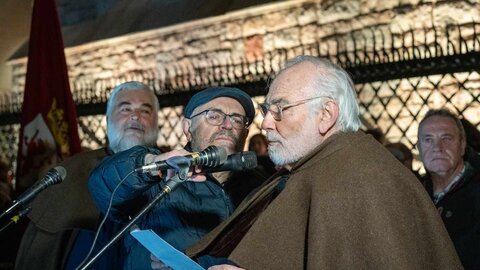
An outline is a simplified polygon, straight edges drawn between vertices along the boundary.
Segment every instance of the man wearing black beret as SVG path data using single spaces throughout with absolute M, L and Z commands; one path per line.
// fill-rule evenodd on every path
M 105 159 L 94 171 L 90 178 L 89 187 L 96 204 L 102 213 L 106 213 L 112 192 L 120 181 L 135 168 L 175 156 L 183 156 L 200 151 L 211 145 L 224 148 L 228 155 L 242 151 L 248 134 L 248 128 L 256 113 L 250 97 L 240 89 L 227 87 L 212 87 L 195 94 L 184 109 L 183 130 L 189 143 L 184 149 L 161 153 L 155 149 L 144 147 L 135 147 Z M 136 224 L 142 229 L 152 229 L 174 247 L 182 251 L 195 243 L 229 216 L 237 205 L 250 190 L 260 185 L 267 178 L 254 171 L 247 171 L 239 173 L 221 172 L 206 175 L 207 181 L 203 182 L 186 181 L 174 191 L 170 193 Z M 147 201 L 151 200 L 162 188 L 162 184 L 154 184 L 159 182 L 159 177 L 148 174 L 131 174 L 117 190 L 113 199 L 113 207 L 108 217 L 117 222 L 124 223 Z M 150 265 L 150 253 L 128 235 L 123 242 L 125 248 L 124 269 L 148 269 Z

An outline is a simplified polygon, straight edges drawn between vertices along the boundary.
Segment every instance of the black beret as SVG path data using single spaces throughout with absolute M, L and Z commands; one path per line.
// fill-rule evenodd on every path
M 207 103 L 214 99 L 221 97 L 227 97 L 232 98 L 236 100 L 241 104 L 244 109 L 250 125 L 255 115 L 255 111 L 253 103 L 250 96 L 246 93 L 238 88 L 226 87 L 211 87 L 199 92 L 193 96 L 185 107 L 183 113 L 186 118 L 190 118 L 193 112 L 197 107 Z

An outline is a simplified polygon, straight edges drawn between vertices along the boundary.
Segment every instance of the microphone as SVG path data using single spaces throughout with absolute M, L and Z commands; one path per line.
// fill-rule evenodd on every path
M 211 167 L 205 167 L 203 172 L 210 173 L 224 171 L 241 171 L 246 170 L 253 169 L 257 167 L 257 157 L 255 151 L 247 151 L 245 152 L 241 152 L 233 154 L 228 156 L 227 159 L 223 165 Z
M 226 162 L 227 157 L 226 152 L 224 148 L 212 145 L 200 152 L 196 152 L 183 157 L 185 158 L 177 163 L 178 166 L 194 166 L 199 165 L 211 167 L 218 166 Z M 140 172 L 144 173 L 152 171 L 163 171 L 174 167 L 167 163 L 169 159 L 166 160 L 160 161 L 151 164 L 145 165 L 139 168 L 135 169 L 135 172 Z
M 13 201 L 12 205 L 4 212 L 0 215 L 0 219 L 1 219 L 10 214 L 22 208 L 27 204 L 37 195 L 43 190 L 48 187 L 55 184 L 61 183 L 65 179 L 67 172 L 65 168 L 61 166 L 56 166 L 48 171 L 44 178 L 39 181 L 35 184 L 29 189 L 20 195 L 17 199 Z

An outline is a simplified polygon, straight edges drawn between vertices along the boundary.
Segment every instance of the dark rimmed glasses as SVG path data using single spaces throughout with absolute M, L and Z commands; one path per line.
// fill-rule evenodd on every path
M 298 106 L 317 99 L 328 97 L 326 96 L 318 96 L 316 97 L 310 98 L 297 101 L 292 103 L 286 104 L 276 104 L 260 103 L 259 106 L 263 117 L 265 117 L 268 112 L 270 112 L 271 113 L 273 118 L 277 121 L 281 121 L 283 117 L 283 111 L 293 107 Z
M 208 109 L 191 116 L 190 119 L 191 119 L 197 116 L 204 114 L 207 122 L 208 123 L 212 125 L 217 126 L 222 125 L 227 117 L 228 117 L 230 122 L 235 129 L 242 129 L 247 127 L 249 123 L 248 118 L 245 116 L 238 114 L 227 114 L 221 111 L 222 110 L 212 109 Z

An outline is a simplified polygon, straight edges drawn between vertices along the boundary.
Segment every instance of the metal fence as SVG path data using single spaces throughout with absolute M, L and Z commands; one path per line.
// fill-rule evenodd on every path
M 139 70 L 122 77 L 96 81 L 72 80 L 72 90 L 77 109 L 82 147 L 95 148 L 105 144 L 105 104 L 111 89 L 120 82 L 128 80 L 138 80 L 147 83 L 155 90 L 162 108 L 159 112 L 160 137 L 158 144 L 177 148 L 185 143 L 180 124 L 182 106 L 195 91 L 212 85 L 232 85 L 242 88 L 254 97 L 255 104 L 263 100 L 268 80 L 286 60 L 296 55 L 305 54 L 325 57 L 342 66 L 351 74 L 358 92 L 362 119 L 366 127 L 380 127 L 390 141 L 401 141 L 414 150 L 418 122 L 429 108 L 449 107 L 478 127 L 480 122 L 480 23 L 472 22 L 466 24 L 414 29 L 396 33 L 390 31 L 386 24 L 345 34 L 331 35 L 314 42 L 291 48 L 266 52 L 255 58 L 234 58 L 224 54 L 214 55 L 201 55 L 194 59 L 166 64 L 161 70 Z M 0 157 L 15 163 L 18 142 L 19 118 L 23 92 L 0 96 Z M 261 119 L 257 113 L 250 135 L 258 133 Z

